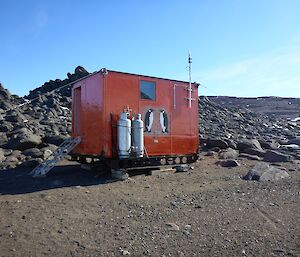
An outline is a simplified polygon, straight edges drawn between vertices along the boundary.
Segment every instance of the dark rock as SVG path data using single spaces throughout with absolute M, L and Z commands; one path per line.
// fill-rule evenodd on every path
M 13 136 L 8 142 L 8 147 L 15 150 L 25 150 L 31 148 L 32 148 L 41 144 L 41 138 L 38 136 L 33 134 L 33 133 L 26 129 L 21 129 L 18 134 L 13 135 Z
M 289 143 L 287 144 L 295 144 L 300 146 L 300 137 L 295 137 L 297 138 L 291 139 L 287 142 Z
M 217 162 L 217 164 L 222 166 L 223 167 L 236 167 L 240 166 L 240 163 L 238 161 L 230 159 L 226 160 L 222 160 Z
M 220 149 L 224 149 L 228 148 L 228 143 L 225 141 L 221 139 L 218 139 L 208 138 L 207 143 L 207 147 L 211 148 L 215 147 L 219 147 Z
M 4 145 L 8 142 L 8 139 L 5 133 L 1 132 L 0 133 L 0 147 Z
M 248 158 L 246 159 L 253 160 L 261 161 L 264 159 L 261 157 L 257 156 L 244 153 L 242 153 L 238 156 L 242 158 Z
M 7 157 L 6 158 L 6 162 L 16 163 L 16 164 L 20 162 L 18 158 L 12 155 L 11 155 Z
M 244 149 L 242 152 L 247 154 L 259 156 L 260 157 L 264 157 L 266 153 L 266 151 L 257 149 L 255 148 L 246 148 L 248 149 Z
M 36 148 L 29 148 L 31 149 L 27 149 L 23 152 L 25 156 L 29 156 L 33 158 L 36 158 L 43 157 L 43 153 L 40 149 Z
M 221 150 L 219 147 L 212 147 L 210 150 L 217 153 L 218 152 Z
M 185 164 L 181 165 L 174 167 L 176 168 L 176 172 L 185 172 L 189 171 L 190 167 L 189 165 Z
M 228 145 L 228 147 L 233 149 L 237 149 L 237 144 L 232 140 L 228 139 L 224 139 L 224 140 Z
M 82 67 L 83 66 L 78 66 L 77 68 L 76 66 L 75 73 L 75 74 L 81 76 L 79 77 L 83 77 L 89 75 L 89 72 Z
M 6 159 L 4 155 L 4 150 L 0 148 L 0 162 L 4 161 Z
M 209 151 L 205 153 L 205 156 L 213 156 L 217 153 L 213 151 Z
M 8 132 L 12 130 L 13 129 L 13 125 L 10 123 L 5 121 L 1 121 L 0 126 L 0 132 Z
M 265 149 L 274 150 L 278 148 L 279 144 L 277 142 L 273 141 L 267 141 L 260 139 L 262 140 L 259 140 L 260 143 L 262 148 Z
M 239 152 L 233 149 L 229 148 L 225 150 L 221 150 L 219 153 L 219 158 L 222 159 L 235 159 L 239 156 Z
M 252 148 L 253 149 L 257 149 L 261 151 L 263 151 L 263 149 L 262 149 L 260 144 L 258 140 L 254 139 L 244 139 L 240 141 L 239 141 L 237 145 L 237 149 L 242 152 L 243 151 L 246 149 Z
M 12 162 L 8 161 L 4 160 L 6 161 L 0 162 L 0 170 L 8 169 L 12 169 L 16 167 L 17 163 Z
M 272 150 L 267 150 L 265 156 L 263 160 L 266 162 L 289 162 L 291 159 L 292 158 L 288 155 Z
M 22 118 L 18 115 L 6 115 L 5 118 L 6 121 L 12 122 L 16 122 L 20 123 L 23 122 Z
M 35 159 L 28 160 L 24 162 L 20 165 L 21 167 L 30 168 L 34 168 L 43 162 L 43 160 L 39 158 Z
M 18 159 L 18 160 L 22 160 L 26 157 L 23 155 L 22 156 L 22 152 L 18 150 L 13 150 L 10 154 L 10 156 L 12 156 Z
M 64 142 L 68 137 L 67 136 L 59 135 L 54 135 L 52 136 L 46 136 L 43 140 L 43 142 L 50 144 L 52 144 L 58 146 Z
M 251 168 L 248 172 L 243 178 L 243 179 L 248 180 L 267 181 L 272 181 L 281 179 L 289 177 L 289 174 L 284 170 L 273 167 L 263 162 L 259 162 L 261 163 L 257 163 L 252 169 Z

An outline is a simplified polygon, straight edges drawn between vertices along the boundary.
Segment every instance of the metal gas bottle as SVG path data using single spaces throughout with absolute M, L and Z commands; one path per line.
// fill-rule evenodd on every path
M 133 153 L 134 157 L 139 158 L 143 157 L 144 149 L 144 124 L 141 118 L 141 114 L 138 114 L 132 121 L 132 145 Z
M 124 112 L 123 111 L 120 115 L 120 117 L 117 124 L 118 138 L 118 155 L 120 159 L 125 159 L 129 158 L 131 150 L 131 121 L 128 117 L 128 113 Z

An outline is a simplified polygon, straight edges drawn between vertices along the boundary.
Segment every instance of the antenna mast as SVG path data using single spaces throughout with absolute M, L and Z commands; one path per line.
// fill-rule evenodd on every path
M 188 62 L 189 78 L 189 86 L 188 90 L 189 94 L 188 93 L 189 108 L 191 108 L 192 98 L 192 93 L 191 78 L 191 67 L 192 61 L 191 54 L 189 51 L 188 56 Z

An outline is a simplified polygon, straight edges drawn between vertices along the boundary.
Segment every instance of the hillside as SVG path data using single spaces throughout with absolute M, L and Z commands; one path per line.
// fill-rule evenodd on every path
M 265 97 L 249 98 L 239 97 L 217 96 L 210 96 L 207 98 L 222 106 L 228 107 L 243 108 L 265 115 L 279 117 L 287 119 L 292 119 L 300 117 L 300 98 L 292 98 L 270 97 Z

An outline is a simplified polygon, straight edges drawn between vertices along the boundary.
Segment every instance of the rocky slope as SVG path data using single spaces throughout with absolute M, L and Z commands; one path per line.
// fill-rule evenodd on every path
M 51 80 L 43 85 L 31 91 L 28 96 L 21 98 L 11 95 L 1 84 L 0 91 L 0 97 L 1 101 L 0 110 L 0 169 L 13 168 L 19 165 L 27 167 L 33 167 L 49 156 L 65 138 L 69 136 L 71 131 L 71 86 L 64 86 L 69 83 L 89 74 L 85 69 L 79 66 L 75 70 L 73 74 L 67 73 L 68 78 L 64 80 Z
M 239 97 L 217 96 L 209 96 L 208 99 L 212 100 L 222 106 L 227 107 L 233 107 L 242 108 L 265 115 L 279 117 L 287 119 L 292 119 L 300 117 L 300 98 L 292 98 L 270 97 L 257 97 L 251 98 Z
M 0 85 L 0 169 L 14 168 L 20 165 L 27 167 L 34 167 L 50 155 L 64 139 L 70 135 L 71 125 L 71 86 L 65 86 L 69 83 L 89 74 L 84 68 L 79 66 L 73 74 L 67 73 L 67 79 L 61 80 L 51 80 L 40 87 L 30 91 L 29 95 L 23 98 L 12 95 Z M 247 109 L 238 107 L 226 107 L 206 97 L 199 97 L 199 136 L 201 145 L 206 149 L 212 149 L 211 155 L 222 150 L 230 148 L 225 159 L 239 155 L 249 158 L 272 162 L 277 161 L 290 161 L 294 159 L 300 159 L 299 151 L 300 139 L 300 122 L 294 122 L 272 116 L 265 116 Z
M 246 109 L 235 107 L 224 107 L 211 100 L 206 97 L 200 97 L 199 102 L 199 130 L 200 142 L 210 148 L 225 149 L 230 148 L 235 149 L 244 154 L 254 156 L 270 160 L 267 156 L 272 156 L 271 161 L 281 160 L 285 159 L 287 161 L 300 158 L 299 152 L 300 138 L 300 124 L 298 120 L 294 122 L 272 116 L 266 116 Z

